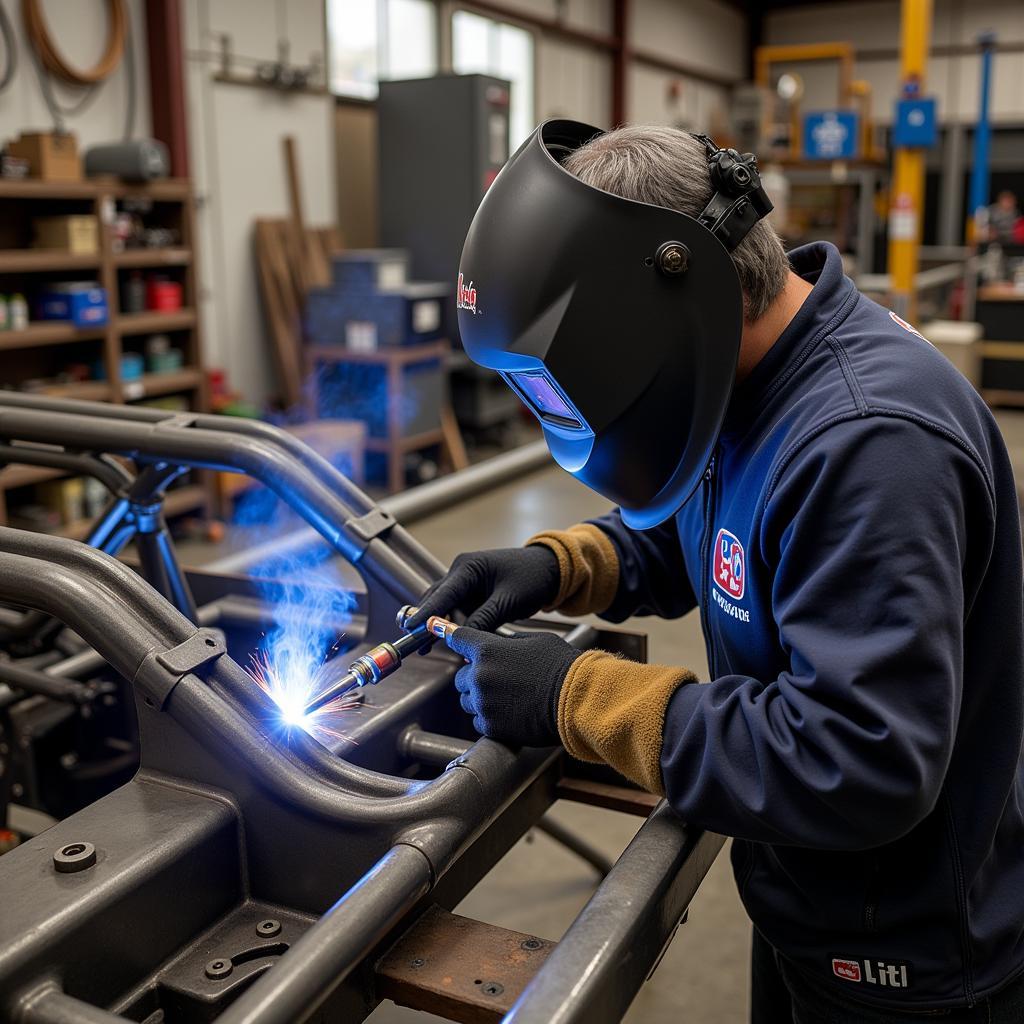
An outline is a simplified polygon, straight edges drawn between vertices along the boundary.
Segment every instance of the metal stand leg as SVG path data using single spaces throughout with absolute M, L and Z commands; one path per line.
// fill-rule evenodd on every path
M 591 865 L 602 877 L 606 877 L 613 865 L 613 861 L 572 831 L 554 820 L 549 814 L 538 821 L 535 827 Z
M 130 515 L 134 523 L 136 544 L 140 557 L 144 576 L 150 584 L 193 622 L 197 622 L 197 608 L 187 580 L 181 570 L 163 515 L 163 498 L 166 487 L 185 471 L 184 467 L 160 464 L 145 468 L 136 479 L 129 492 Z

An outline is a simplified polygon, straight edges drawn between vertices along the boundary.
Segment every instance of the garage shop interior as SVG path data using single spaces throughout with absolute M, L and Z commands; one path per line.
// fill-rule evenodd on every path
M 520 1024 L 853 1024 L 1024 1023 L 1024 3 L 1013 0 L 0 0 L 0 1024 L 411 1024 L 432 1021 Z

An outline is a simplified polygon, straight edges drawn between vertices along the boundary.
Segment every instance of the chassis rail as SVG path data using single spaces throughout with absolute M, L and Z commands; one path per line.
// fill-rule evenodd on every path
M 276 492 L 360 571 L 366 584 L 367 633 L 392 620 L 397 604 L 416 599 L 441 570 L 440 564 L 362 492 L 293 437 L 265 424 L 3 393 L 0 397 L 0 462 L 19 461 L 89 473 L 104 481 L 115 499 L 93 536 L 108 549 L 0 527 L 0 603 L 30 610 L 22 621 L 6 624 L 11 636 L 23 635 L 48 616 L 73 629 L 93 648 L 48 667 L 58 688 L 72 661 L 85 672 L 99 658 L 133 684 L 142 754 L 135 779 L 2 857 L 0 867 L 0 1019 L 31 1024 L 109 1024 L 147 1017 L 158 986 L 190 1009 L 185 1018 L 232 1024 L 283 1024 L 310 1018 L 360 1020 L 377 1004 L 373 964 L 429 907 L 453 907 L 560 796 L 649 812 L 650 804 L 606 783 L 569 785 L 559 750 L 512 750 L 484 738 L 472 743 L 437 728 L 462 721 L 449 684 L 458 661 L 441 650 L 413 662 L 380 703 L 370 703 L 342 757 L 301 731 L 284 737 L 274 733 L 274 707 L 227 652 L 220 633 L 202 625 L 228 610 L 230 599 L 196 608 L 183 573 L 164 574 L 162 595 L 109 553 L 128 538 L 124 509 L 159 500 L 162 488 L 183 466 L 248 472 Z M 503 1019 L 514 1024 L 618 1021 L 655 964 L 723 843 L 721 837 L 687 827 L 661 803 Z M 201 972 L 206 947 L 240 949 L 231 980 Z M 97 860 L 77 874 L 62 874 L 54 857 L 87 841 L 97 848 Z M 259 912 L 278 917 L 288 941 L 252 946 L 252 920 Z M 141 569 L 149 576 L 174 558 L 157 529 Z M 608 641 L 589 625 L 565 634 L 582 648 Z M 142 470 L 133 480 L 109 455 L 129 456 Z M 445 765 L 435 778 L 414 777 L 415 766 Z

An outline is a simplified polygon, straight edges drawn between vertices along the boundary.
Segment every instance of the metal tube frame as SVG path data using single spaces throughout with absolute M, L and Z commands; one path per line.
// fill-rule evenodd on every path
M 456 755 L 436 778 L 423 781 L 375 771 L 337 757 L 303 732 L 275 737 L 269 702 L 213 637 L 153 588 L 105 551 L 59 538 L 0 528 L 0 601 L 54 616 L 80 636 L 135 688 L 143 764 L 134 780 L 0 859 L 5 912 L 0 918 L 0 1018 L 48 1024 L 125 1021 L 124 1013 L 105 1011 L 140 981 L 135 955 L 116 955 L 118 941 L 170 943 L 156 961 L 190 956 L 197 932 L 242 914 L 254 898 L 318 919 L 216 1019 L 227 1024 L 286 1024 L 318 1012 L 360 1020 L 376 1003 L 365 965 L 430 898 L 452 907 L 551 805 L 562 762 L 558 749 L 514 751 L 484 738 L 466 747 L 458 738 L 438 736 L 432 746 Z M 275 490 L 360 570 L 379 600 L 368 602 L 371 617 L 418 597 L 439 564 L 349 482 L 293 438 L 265 425 L 13 395 L 0 396 L 0 439 L 50 445 L 72 435 L 79 451 L 126 454 L 144 467 L 139 484 L 151 490 L 179 466 L 247 471 Z M 506 1020 L 575 1022 L 618 1020 L 646 977 L 721 845 L 722 838 L 688 829 L 663 804 L 646 823 Z M 401 758 L 401 719 L 443 697 L 459 722 L 449 684 L 458 660 L 438 651 L 408 666 L 409 692 L 375 709 L 359 729 L 360 742 L 389 737 Z M 87 837 L 105 847 L 103 859 L 71 888 L 56 884 L 49 861 L 52 849 L 73 850 Z M 168 913 L 154 921 L 153 900 L 186 884 L 194 888 L 191 900 L 164 900 Z M 581 627 L 566 638 L 585 645 L 596 638 L 592 627 Z M 321 914 L 338 886 L 347 890 L 328 912 Z M 323 868 L 311 871 L 307 854 L 314 849 Z

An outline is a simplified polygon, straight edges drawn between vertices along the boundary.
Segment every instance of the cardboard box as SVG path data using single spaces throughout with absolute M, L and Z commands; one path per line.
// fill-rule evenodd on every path
M 7 150 L 10 155 L 26 159 L 29 163 L 31 177 L 54 182 L 61 181 L 66 182 L 82 180 L 82 163 L 78 150 L 76 137 L 72 134 L 48 133 L 23 133 L 19 138 L 8 142 Z
M 57 250 L 86 255 L 97 253 L 99 248 L 99 235 L 97 218 L 93 215 L 66 215 L 36 218 L 33 222 L 35 236 L 33 246 L 38 249 Z

